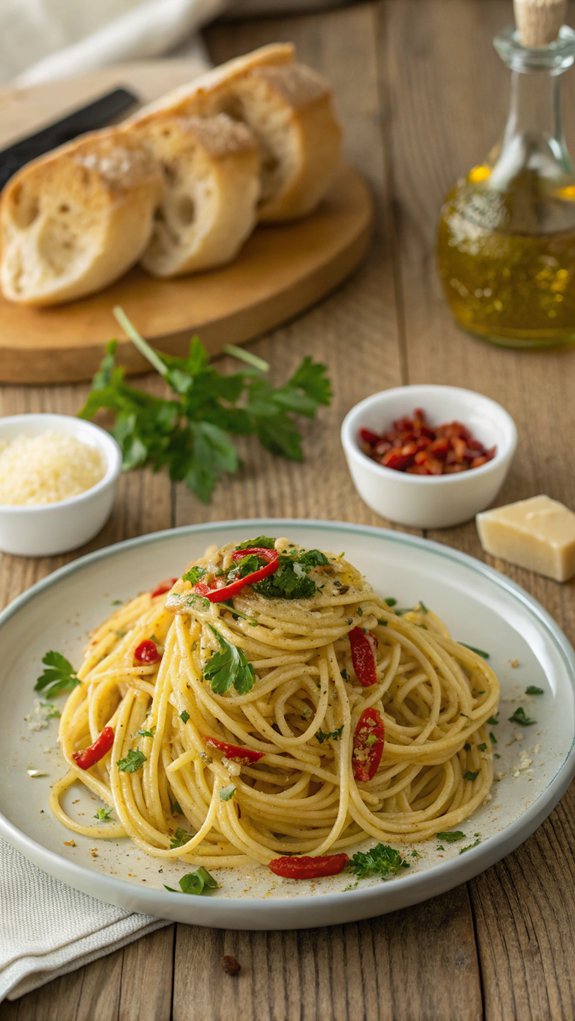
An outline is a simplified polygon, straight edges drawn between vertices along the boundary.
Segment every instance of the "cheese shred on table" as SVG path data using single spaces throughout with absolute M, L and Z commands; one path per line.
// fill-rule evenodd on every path
M 105 474 L 105 465 L 100 452 L 72 436 L 55 432 L 46 432 L 36 435 L 18 435 L 8 442 L 0 443 L 0 504 L 22 506 L 55 503 L 77 495 L 93 487 Z

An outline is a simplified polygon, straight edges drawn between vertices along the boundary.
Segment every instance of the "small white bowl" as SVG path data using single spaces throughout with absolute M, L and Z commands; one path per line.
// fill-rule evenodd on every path
M 75 549 L 87 542 L 103 527 L 112 510 L 117 481 L 121 468 L 121 453 L 117 443 L 107 432 L 92 423 L 70 416 L 55 414 L 33 413 L 0 418 L 0 441 L 6 441 L 22 435 L 36 435 L 46 432 L 56 432 L 71 435 L 88 446 L 98 449 L 103 456 L 106 468 L 103 478 L 89 489 L 73 497 L 53 503 L 23 506 L 0 504 L 0 549 L 8 553 L 26 556 L 49 556 Z
M 341 440 L 351 475 L 360 496 L 372 510 L 391 521 L 415 528 L 442 528 L 457 525 L 470 519 L 491 504 L 503 483 L 511 463 L 517 442 L 517 434 L 514 421 L 505 409 L 489 398 L 477 392 L 443 385 L 410 385 L 379 392 L 363 400 L 351 409 L 341 424 Z M 418 476 L 382 466 L 363 453 L 358 442 L 359 429 L 363 427 L 379 433 L 391 427 L 393 420 L 412 413 L 419 406 L 425 411 L 432 426 L 456 420 L 461 421 L 486 448 L 496 446 L 495 457 L 484 465 L 455 474 L 436 476 Z

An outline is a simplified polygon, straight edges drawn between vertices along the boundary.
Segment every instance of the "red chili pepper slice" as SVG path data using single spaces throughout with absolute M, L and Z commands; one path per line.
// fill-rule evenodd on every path
M 385 732 L 383 719 L 377 710 L 373 708 L 368 708 L 362 712 L 354 732 L 352 758 L 352 767 L 354 778 L 359 782 L 366 782 L 372 779 L 379 767 L 384 747 L 384 740 Z
M 134 660 L 139 664 L 151 665 L 157 662 L 161 659 L 161 654 L 155 642 L 150 639 L 146 639 L 139 644 L 134 651 Z
M 275 874 L 285 878 L 297 880 L 316 878 L 339 874 L 344 870 L 349 861 L 349 856 L 343 853 L 320 856 L 283 856 L 269 862 L 269 868 Z
M 212 602 L 221 602 L 232 598 L 247 585 L 254 584 L 276 571 L 279 566 L 279 553 L 275 550 L 255 547 L 242 550 L 237 550 L 232 553 L 232 560 L 236 561 L 251 555 L 255 555 L 266 562 L 262 567 L 244 577 L 236 579 L 230 583 L 219 587 L 217 583 L 213 587 L 205 582 L 198 582 L 194 588 L 195 592 L 205 597 Z
M 177 580 L 177 578 L 171 578 L 161 582 L 158 585 L 151 593 L 152 598 L 159 596 L 168 592 L 173 586 Z
M 206 740 L 206 744 L 214 747 L 221 751 L 227 758 L 232 759 L 249 762 L 257 762 L 262 758 L 264 753 L 253 749 L 228 743 L 209 736 Z
M 82 769 L 86 770 L 102 759 L 107 752 L 111 749 L 114 739 L 114 731 L 112 727 L 106 726 L 102 731 L 93 744 L 80 752 L 74 752 L 72 756 L 77 765 Z
M 376 660 L 373 645 L 373 640 L 372 636 L 368 635 L 359 627 L 355 627 L 348 634 L 351 648 L 352 662 L 358 680 L 362 686 L 367 687 L 372 685 L 377 682 Z

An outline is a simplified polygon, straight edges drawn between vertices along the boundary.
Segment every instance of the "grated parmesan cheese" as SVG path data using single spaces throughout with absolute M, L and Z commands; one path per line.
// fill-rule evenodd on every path
M 77 495 L 91 488 L 102 479 L 105 473 L 105 463 L 100 451 L 67 434 L 54 432 L 44 432 L 36 435 L 18 435 L 11 440 L 0 444 L 0 505 L 24 506 L 55 503 Z

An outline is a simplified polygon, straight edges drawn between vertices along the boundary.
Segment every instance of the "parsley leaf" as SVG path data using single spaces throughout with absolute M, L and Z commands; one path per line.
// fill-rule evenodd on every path
M 399 851 L 389 845 L 379 843 L 365 852 L 358 852 L 352 856 L 347 867 L 356 874 L 359 880 L 370 876 L 377 875 L 383 878 L 389 878 L 396 875 L 401 869 L 410 867 L 409 863 L 403 858 Z
M 464 642 L 459 642 L 459 644 L 486 660 L 490 659 L 490 654 L 487 652 Z
M 138 771 L 143 765 L 147 761 L 147 757 L 140 750 L 130 749 L 125 757 L 117 762 L 119 770 L 128 773 L 132 773 Z
M 478 775 L 479 770 L 474 771 L 468 770 L 463 775 L 463 779 L 470 781 L 475 781 Z
M 320 550 L 313 549 L 309 550 L 282 553 L 279 557 L 279 567 L 274 573 L 254 585 L 254 590 L 260 594 L 268 598 L 299 599 L 311 597 L 317 590 L 317 585 L 308 573 L 312 568 L 324 566 L 330 563 L 328 559 Z
M 183 846 L 192 838 L 192 834 L 186 830 L 178 826 L 171 838 L 170 844 L 170 848 L 173 849 Z
M 186 724 L 190 718 L 190 714 L 186 711 L 188 710 L 183 710 L 179 715 L 183 723 Z
M 524 709 L 520 705 L 509 718 L 509 722 L 514 722 L 519 724 L 522 726 L 529 726 L 534 724 L 537 722 L 533 719 L 528 717 Z
M 284 386 L 274 387 L 265 376 L 268 366 L 258 360 L 229 375 L 224 375 L 208 361 L 208 354 L 197 337 L 192 338 L 187 355 L 179 357 L 159 353 L 144 340 L 121 309 L 115 308 L 114 315 L 138 351 L 162 377 L 171 392 L 162 398 L 126 383 L 124 369 L 116 364 L 116 342 L 110 343 L 80 416 L 91 420 L 103 409 L 112 415 L 112 433 L 121 447 L 124 471 L 148 465 L 153 471 L 167 470 L 171 481 L 182 481 L 202 501 L 209 502 L 215 485 L 227 474 L 235 473 L 241 465 L 234 441 L 240 435 L 255 435 L 266 449 L 293 460 L 302 460 L 302 440 L 296 416 L 314 417 L 321 406 L 331 402 L 331 388 L 324 365 L 306 357 Z
M 228 642 L 211 624 L 210 627 L 216 637 L 221 649 L 213 654 L 204 669 L 204 676 L 211 684 L 212 690 L 217 694 L 224 694 L 233 686 L 238 693 L 243 694 L 251 690 L 255 682 L 255 674 L 252 666 L 242 649 Z
M 110 821 L 112 809 L 108 807 L 97 809 L 94 817 L 99 821 L 105 822 Z
M 219 888 L 219 884 L 211 874 L 204 867 L 200 867 L 193 872 L 188 873 L 181 877 L 179 881 L 180 891 L 164 884 L 165 888 L 170 892 L 197 895 L 208 893 L 212 890 Z
M 275 538 L 266 536 L 259 536 L 255 538 L 247 540 L 239 544 L 235 547 L 236 551 L 253 548 L 259 548 L 274 549 L 276 540 Z
M 49 699 L 54 697 L 65 691 L 69 691 L 81 683 L 72 665 L 61 653 L 54 651 L 48 651 L 41 660 L 45 668 L 43 672 L 37 680 L 34 687 L 34 691 L 42 691 L 45 697 Z
M 327 740 L 340 740 L 344 727 L 344 725 L 341 726 L 335 730 L 331 732 L 323 732 L 321 729 L 317 732 L 316 737 L 319 742 L 322 743 Z
M 446 843 L 453 843 L 463 839 L 465 839 L 465 834 L 461 831 L 443 831 L 436 834 L 437 839 L 444 841 Z
M 182 580 L 189 581 L 194 586 L 206 573 L 206 569 L 200 566 L 194 566 L 182 575 Z
M 525 693 L 528 695 L 538 696 L 544 694 L 544 689 L 533 685 L 531 685 L 526 688 Z

